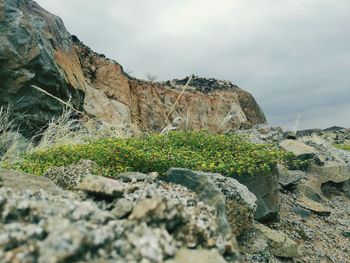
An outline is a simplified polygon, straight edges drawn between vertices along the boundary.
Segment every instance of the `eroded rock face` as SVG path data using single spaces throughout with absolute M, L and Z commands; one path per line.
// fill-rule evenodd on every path
M 212 79 L 194 78 L 193 83 L 180 99 L 168 119 L 168 114 L 180 93 L 181 81 L 159 83 L 137 80 L 127 75 L 118 63 L 94 52 L 79 41 L 77 37 L 70 35 L 65 28 L 63 22 L 57 17 L 44 10 L 33 1 L 17 0 L 5 0 L 0 3 L 0 77 L 2 81 L 0 88 L 0 106 L 12 104 L 17 123 L 28 133 L 32 133 L 43 126 L 55 116 L 61 114 L 63 106 L 60 102 L 43 93 L 32 88 L 32 84 L 67 102 L 70 97 L 73 105 L 76 109 L 85 111 L 88 115 L 108 124 L 121 127 L 130 132 L 149 131 L 161 131 L 177 117 L 183 118 L 180 128 L 200 129 L 205 128 L 215 131 L 240 126 L 250 126 L 254 124 L 266 122 L 265 116 L 252 96 L 229 82 L 219 81 Z M 26 114 L 25 121 L 20 117 Z

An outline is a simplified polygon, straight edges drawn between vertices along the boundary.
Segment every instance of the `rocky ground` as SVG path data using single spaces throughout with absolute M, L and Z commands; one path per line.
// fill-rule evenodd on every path
M 207 262 L 236 262 L 238 255 L 236 240 L 229 229 L 225 228 L 228 224 L 220 218 L 217 207 L 224 198 L 219 192 L 214 196 L 202 197 L 182 185 L 156 180 L 155 176 L 136 173 L 122 174 L 117 180 L 91 175 L 90 161 L 84 161 L 69 170 L 75 173 L 66 173 L 68 167 L 51 170 L 44 178 L 7 171 L 1 171 L 0 206 L 1 210 L 0 262 L 145 262 L 183 262 L 182 258 L 195 258 L 192 262 L 199 262 L 202 256 L 207 255 Z M 75 191 L 66 190 L 68 185 L 74 187 Z M 213 200 L 209 206 L 208 197 Z M 60 176 L 65 174 L 65 180 Z
M 71 166 L 54 168 L 41 177 L 0 170 L 0 262 L 131 262 L 154 263 L 162 262 L 173 263 L 191 262 L 195 263 L 234 262 L 325 262 L 349 263 L 350 246 L 350 178 L 349 153 L 333 147 L 320 136 L 305 136 L 296 138 L 280 129 L 266 126 L 258 126 L 245 132 L 253 141 L 261 143 L 272 143 L 293 152 L 300 160 L 308 160 L 310 164 L 306 170 L 290 170 L 279 164 L 272 174 L 236 180 L 216 174 L 203 173 L 179 168 L 171 168 L 166 175 L 133 173 L 121 174 L 115 178 L 98 177 L 99 167 L 91 161 L 83 160 Z
M 334 186 L 328 186 L 323 190 L 328 192 L 326 197 L 319 203 L 325 206 L 328 213 L 321 213 L 309 210 L 299 205 L 297 200 L 301 197 L 291 192 L 286 192 L 281 194 L 281 219 L 280 223 L 271 226 L 286 233 L 289 237 L 296 241 L 300 246 L 300 252 L 299 262 L 349 262 L 350 248 L 349 244 L 350 218 L 350 199 L 344 191 Z
M 280 221 L 273 223 L 271 222 L 267 224 L 270 228 L 286 234 L 292 240 L 298 244 L 298 256 L 291 258 L 281 258 L 271 257 L 271 253 L 266 249 L 267 245 L 264 240 L 260 241 L 254 230 L 246 233 L 239 238 L 244 252 L 243 257 L 246 262 L 335 262 L 343 263 L 349 262 L 350 254 L 350 191 L 349 184 L 350 180 L 349 152 L 337 149 L 330 145 L 337 143 L 346 144 L 349 137 L 349 129 L 340 129 L 312 130 L 307 133 L 299 132 L 295 138 L 291 133 L 283 133 L 281 129 L 259 125 L 249 131 L 241 131 L 251 136 L 251 140 L 260 143 L 271 143 L 278 144 L 293 152 L 301 158 L 309 158 L 311 163 L 307 171 L 290 171 L 283 167 L 279 166 L 279 179 L 280 189 L 279 193 L 280 201 Z

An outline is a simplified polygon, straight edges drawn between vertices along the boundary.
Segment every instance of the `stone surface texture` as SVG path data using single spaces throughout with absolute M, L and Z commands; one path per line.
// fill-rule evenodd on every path
M 92 190 L 74 191 L 60 189 L 48 178 L 20 174 L 12 171 L 0 170 L 0 262 L 38 262 L 42 263 L 77 262 L 138 262 L 159 263 L 172 259 L 176 262 L 182 261 L 184 257 L 201 259 L 205 262 L 238 262 L 238 249 L 234 236 L 228 237 L 222 233 L 217 219 L 218 215 L 216 207 L 203 202 L 201 197 L 196 193 L 183 186 L 162 181 L 142 181 L 125 182 L 117 180 L 112 180 L 124 189 L 123 195 L 101 194 L 105 187 L 100 188 L 96 192 L 96 185 L 92 183 Z M 87 175 L 83 180 L 87 178 L 91 179 L 91 175 Z

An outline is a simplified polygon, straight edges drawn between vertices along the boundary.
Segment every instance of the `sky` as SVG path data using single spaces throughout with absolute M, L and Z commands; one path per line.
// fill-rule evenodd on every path
M 322 128 L 333 126 L 350 127 L 350 0 L 180 0 L 58 0 L 36 0 L 42 7 L 62 18 L 68 30 L 95 51 L 115 60 L 123 66 L 132 76 L 145 79 L 149 73 L 161 80 L 180 78 L 193 74 L 206 77 L 228 80 L 253 94 L 267 116 L 269 124 L 281 126 L 285 129 L 294 129 L 296 120 L 300 119 L 297 129 Z

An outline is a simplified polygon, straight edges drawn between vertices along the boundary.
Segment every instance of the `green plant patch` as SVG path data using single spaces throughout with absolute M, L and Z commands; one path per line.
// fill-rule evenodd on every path
M 334 147 L 348 151 L 350 151 L 350 145 L 335 144 L 334 146 L 333 144 Z
M 244 137 L 236 135 L 228 135 L 212 134 L 206 131 L 192 132 L 173 132 L 166 135 L 153 135 L 125 139 L 117 138 L 100 139 L 79 145 L 68 145 L 41 150 L 24 156 L 19 163 L 7 164 L 7 168 L 12 168 L 37 175 L 41 175 L 51 167 L 68 165 L 77 162 L 81 159 L 88 159 L 97 162 L 103 170 L 103 175 L 112 176 L 122 172 L 131 171 L 137 171 L 145 173 L 157 171 L 162 174 L 172 167 L 180 167 L 209 172 L 221 173 L 228 176 L 257 175 L 270 172 L 277 163 L 287 163 L 293 161 L 292 154 L 275 148 L 271 145 L 261 145 L 253 144 Z

